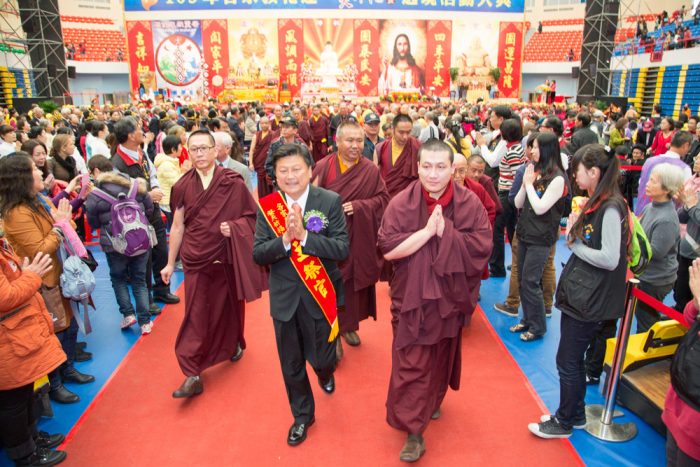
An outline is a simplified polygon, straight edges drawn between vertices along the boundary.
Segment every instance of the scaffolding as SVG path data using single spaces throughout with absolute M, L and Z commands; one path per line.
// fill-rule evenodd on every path
M 581 69 L 578 90 L 578 95 L 595 97 L 608 95 L 612 72 L 611 61 L 615 45 L 614 41 L 620 16 L 620 0 L 587 0 L 586 7 L 581 57 Z

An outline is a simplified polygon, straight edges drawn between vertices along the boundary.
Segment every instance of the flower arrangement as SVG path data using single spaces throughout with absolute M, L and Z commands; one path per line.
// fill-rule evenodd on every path
M 324 228 L 328 226 L 328 220 L 325 214 L 317 210 L 310 210 L 305 213 L 304 217 L 304 221 L 306 226 L 306 230 L 311 232 L 318 233 Z

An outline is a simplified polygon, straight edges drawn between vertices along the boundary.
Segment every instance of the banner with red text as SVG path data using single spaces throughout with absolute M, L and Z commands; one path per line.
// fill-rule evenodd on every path
M 303 20 L 299 19 L 280 19 L 278 22 L 278 32 L 279 70 L 280 88 L 282 90 L 287 89 L 293 98 L 298 96 L 301 88 L 301 72 L 304 61 L 304 39 Z
M 522 78 L 521 74 L 522 68 L 523 32 L 524 27 L 522 22 L 501 22 L 499 31 L 498 65 L 501 72 L 498 84 L 499 93 L 499 97 L 506 98 L 519 99 L 521 94 L 521 86 Z
M 370 20 L 354 19 L 354 65 L 356 69 L 356 85 L 359 96 L 377 96 L 380 65 L 379 55 L 374 44 L 379 43 L 379 20 Z
M 139 94 L 139 89 L 146 91 L 156 88 L 155 71 L 155 66 L 151 21 L 128 21 L 126 24 L 129 64 L 130 68 L 130 87 L 132 92 Z
M 443 97 L 449 97 L 450 89 L 450 73 L 452 34 L 452 22 L 445 20 L 429 20 L 427 27 L 427 47 L 428 53 L 426 57 L 426 83 L 425 94 Z
M 205 62 L 208 69 L 207 79 L 210 97 L 217 97 L 224 87 L 229 68 L 229 45 L 227 25 L 227 20 L 202 20 L 202 31 L 203 53 Z

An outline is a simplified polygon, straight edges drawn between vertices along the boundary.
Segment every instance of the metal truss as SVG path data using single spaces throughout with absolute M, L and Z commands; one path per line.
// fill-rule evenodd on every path
M 615 33 L 617 29 L 619 18 L 620 2 L 611 0 L 588 0 L 586 6 L 586 15 L 584 19 L 584 28 L 581 58 L 581 68 L 578 89 L 578 95 L 601 96 L 608 95 L 610 83 L 611 69 L 611 59 L 613 55 Z

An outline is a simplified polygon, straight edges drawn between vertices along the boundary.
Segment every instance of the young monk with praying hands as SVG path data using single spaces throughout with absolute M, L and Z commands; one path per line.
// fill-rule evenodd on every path
M 459 387 L 461 367 L 461 329 L 468 323 L 477 303 L 481 276 L 492 250 L 492 233 L 486 210 L 474 193 L 453 182 L 453 151 L 446 143 L 432 139 L 423 145 L 418 154 L 418 179 L 410 184 L 390 201 L 383 217 L 378 237 L 378 245 L 386 260 L 393 262 L 394 273 L 391 283 L 391 305 L 393 336 L 392 349 L 392 365 L 387 404 L 387 420 L 390 425 L 407 433 L 408 437 L 400 455 L 401 461 L 416 462 L 426 450 L 423 434 L 431 420 L 440 417 L 440 406 L 449 386 L 456 391 Z

